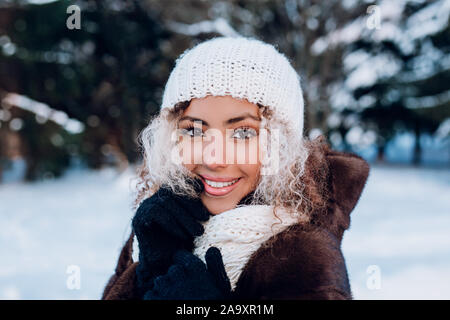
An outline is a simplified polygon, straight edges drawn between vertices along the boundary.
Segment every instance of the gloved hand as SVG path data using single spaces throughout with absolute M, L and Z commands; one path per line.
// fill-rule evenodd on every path
M 149 290 L 144 296 L 144 300 L 214 300 L 231 299 L 231 287 L 230 282 L 225 270 L 221 254 L 218 248 L 210 246 L 205 255 L 206 264 L 191 252 L 184 250 L 180 250 L 176 252 L 173 259 L 174 263 L 169 269 L 166 275 L 160 276 L 155 279 L 153 289 Z
M 138 240 L 139 246 L 139 264 L 136 271 L 138 286 L 141 295 L 149 289 L 153 284 L 154 278 L 159 275 L 165 274 L 172 262 L 172 257 L 175 252 L 180 249 L 192 250 L 194 237 L 201 235 L 204 231 L 203 227 L 199 221 L 205 221 L 209 219 L 210 214 L 199 199 L 174 194 L 168 187 L 163 186 L 153 195 L 149 198 L 143 201 L 137 210 L 132 222 L 132 226 Z M 189 179 L 188 182 L 193 184 L 199 194 L 203 189 L 203 184 L 198 180 Z

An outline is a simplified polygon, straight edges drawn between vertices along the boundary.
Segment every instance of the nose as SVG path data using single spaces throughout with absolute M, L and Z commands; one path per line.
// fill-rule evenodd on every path
M 204 142 L 203 149 L 203 155 L 202 162 L 204 166 L 211 170 L 216 170 L 228 166 L 226 159 L 226 143 L 223 134 L 216 133 L 210 137 L 210 141 Z

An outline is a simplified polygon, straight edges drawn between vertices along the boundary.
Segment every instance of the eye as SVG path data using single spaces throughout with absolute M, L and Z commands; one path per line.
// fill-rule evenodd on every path
M 196 137 L 203 136 L 203 132 L 201 128 L 191 126 L 186 128 L 181 129 L 181 131 L 183 135 L 187 135 L 192 137 Z
M 249 139 L 253 137 L 257 136 L 257 132 L 255 129 L 248 127 L 240 127 L 242 128 L 238 128 L 234 131 L 233 138 L 242 139 Z

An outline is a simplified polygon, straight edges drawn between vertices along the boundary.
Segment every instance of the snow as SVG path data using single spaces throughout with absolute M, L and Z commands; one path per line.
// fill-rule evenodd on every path
M 396 74 L 401 70 L 401 66 L 399 62 L 394 59 L 391 54 L 381 54 L 371 57 L 358 64 L 356 68 L 348 74 L 345 83 L 347 87 L 353 90 L 359 87 L 371 86 L 379 80 L 379 79 L 391 77 Z M 352 60 L 347 58 L 346 60 Z
M 317 38 L 312 45 L 311 50 L 312 55 L 319 55 L 323 53 L 329 46 L 333 48 L 338 45 L 347 44 L 355 41 L 360 39 L 362 30 L 364 29 L 364 18 L 357 18 L 343 27 L 333 31 L 329 33 L 325 36 Z
M 36 115 L 36 119 L 39 123 L 43 123 L 50 120 L 56 123 L 65 128 L 66 131 L 73 134 L 81 133 L 84 129 L 84 124 L 77 120 L 69 118 L 67 114 L 64 112 L 53 109 L 46 104 L 36 101 L 25 96 L 14 93 L 8 93 L 1 102 L 9 106 L 15 106 L 33 113 Z
M 450 299 L 450 293 L 450 232 L 450 170 L 416 169 L 404 167 L 373 167 L 365 189 L 359 202 L 352 214 L 351 226 L 344 236 L 342 247 L 346 259 L 354 295 L 358 299 Z M 369 289 L 366 284 L 370 276 L 367 272 L 367 268 L 373 264 L 380 268 L 381 289 Z
M 191 36 L 195 36 L 202 33 L 211 33 L 216 32 L 223 36 L 237 37 L 240 36 L 238 32 L 232 28 L 226 20 L 222 18 L 218 18 L 212 21 L 202 21 L 197 23 L 191 24 L 187 24 L 171 21 L 167 23 L 168 28 L 172 31 L 178 33 Z
M 447 118 L 440 124 L 438 129 L 437 129 L 435 134 L 438 138 L 442 139 L 446 137 L 450 136 L 450 118 Z
M 430 108 L 435 107 L 438 105 L 442 105 L 450 102 L 450 90 L 449 90 L 442 92 L 442 93 L 431 96 L 425 96 L 417 98 L 418 97 L 408 97 L 405 99 L 405 103 L 407 107 L 412 109 L 417 108 Z
M 2 258 L 0 264 L 0 299 L 14 298 L 25 299 L 98 299 L 109 276 L 113 273 L 119 250 L 129 233 L 132 214 L 129 187 L 130 170 L 119 175 L 110 169 L 97 172 L 81 171 L 72 171 L 60 180 L 52 180 L 29 184 L 0 184 L 0 224 L 2 228 L 0 232 L 0 244 Z M 68 290 L 66 283 L 70 274 L 66 274 L 67 268 L 72 265 L 80 266 L 81 290 Z
M 406 24 L 408 31 L 409 36 L 413 39 L 422 38 L 436 33 L 442 30 L 447 26 L 448 20 L 450 13 L 450 0 L 441 0 L 433 3 L 421 10 L 415 13 L 407 20 Z
M 95 171 L 80 169 L 71 171 L 61 179 L 43 181 L 29 184 L 21 183 L 9 183 L 0 185 L 0 247 L 2 251 L 0 266 L 0 299 L 99 299 L 106 283 L 113 272 L 120 249 L 129 234 L 132 215 L 131 205 L 130 178 L 134 177 L 131 169 L 120 174 L 110 169 Z M 450 299 L 450 293 L 450 214 L 450 170 L 416 169 L 405 167 L 373 167 L 361 198 L 352 215 L 351 228 L 345 233 L 342 247 L 346 259 L 355 299 Z M 370 266 L 379 266 L 381 289 L 369 289 Z M 68 283 L 73 274 L 67 273 L 69 266 L 78 266 L 80 271 L 80 289 L 71 289 Z

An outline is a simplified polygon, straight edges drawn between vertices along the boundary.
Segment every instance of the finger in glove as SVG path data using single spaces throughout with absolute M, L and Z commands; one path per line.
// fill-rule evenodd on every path
M 194 220 L 191 216 L 183 210 L 176 206 L 167 205 L 163 208 L 162 206 L 158 206 L 161 213 L 160 215 L 155 215 L 152 220 L 159 225 L 168 232 L 183 240 L 189 240 L 204 233 L 204 228 L 199 222 Z
M 216 283 L 222 292 L 227 292 L 231 291 L 231 285 L 227 274 L 224 265 L 222 257 L 220 250 L 216 247 L 210 247 L 207 251 L 205 255 L 205 259 L 207 267 L 209 271 L 213 276 L 216 281 Z
M 206 266 L 203 261 L 192 253 L 184 249 L 180 250 L 179 250 L 174 254 L 173 258 L 174 264 L 178 264 L 184 267 L 184 271 L 185 270 L 187 275 L 193 275 L 201 273 L 206 272 Z

